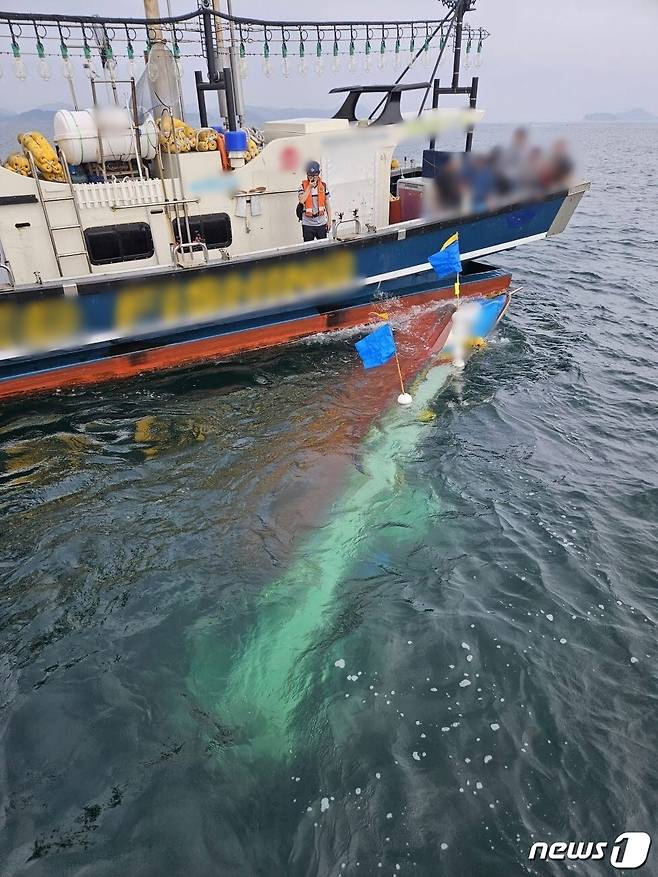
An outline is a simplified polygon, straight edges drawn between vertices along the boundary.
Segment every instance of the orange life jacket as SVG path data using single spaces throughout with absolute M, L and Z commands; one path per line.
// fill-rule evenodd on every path
M 326 214 L 326 187 L 322 179 L 317 179 L 317 189 L 318 215 L 322 215 Z M 303 179 L 302 184 L 306 194 L 304 205 L 306 215 L 310 217 L 314 216 L 313 205 L 313 197 L 311 189 L 311 182 L 307 179 Z

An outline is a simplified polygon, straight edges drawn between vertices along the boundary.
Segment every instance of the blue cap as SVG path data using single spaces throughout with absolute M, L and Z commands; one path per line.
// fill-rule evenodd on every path
M 246 131 L 242 130 L 235 131 L 227 131 L 225 134 L 225 141 L 228 152 L 246 152 L 248 148 L 248 139 Z
M 311 174 L 315 174 L 319 175 L 321 171 L 320 164 L 316 161 L 310 161 L 306 166 L 306 171 L 307 175 Z

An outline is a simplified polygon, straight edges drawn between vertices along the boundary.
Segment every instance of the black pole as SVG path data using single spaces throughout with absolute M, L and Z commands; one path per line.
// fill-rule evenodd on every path
M 203 75 L 201 71 L 194 71 L 195 79 L 200 120 L 200 127 L 208 127 L 208 123 L 205 98 L 205 93 L 203 87 Z
M 477 104 L 477 98 L 479 81 L 479 77 L 472 77 L 472 81 L 470 93 L 470 108 L 474 110 Z M 472 148 L 473 136 L 473 127 L 471 126 L 467 132 L 466 138 L 465 151 L 470 152 Z
M 432 109 L 437 109 L 439 105 L 439 97 L 440 79 L 433 79 Z M 433 135 L 429 142 L 429 148 L 434 151 L 436 144 L 436 139 Z
M 233 131 L 237 130 L 237 121 L 235 95 L 232 76 L 232 72 L 230 67 L 224 67 L 223 72 L 224 88 L 226 96 L 227 113 L 228 119 L 229 130 Z
M 218 82 L 219 76 L 216 65 L 215 53 L 213 37 L 213 23 L 214 19 L 211 11 L 207 8 L 202 9 L 205 48 L 209 83 Z
M 458 6 L 456 14 L 455 49 L 454 53 L 453 64 L 452 87 L 459 88 L 459 81 L 461 57 L 461 46 L 463 31 L 463 21 L 467 0 L 458 0 Z

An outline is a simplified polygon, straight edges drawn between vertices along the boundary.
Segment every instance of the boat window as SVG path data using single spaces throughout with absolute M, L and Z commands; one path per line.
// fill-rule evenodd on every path
M 145 223 L 127 223 L 117 225 L 89 228 L 84 231 L 89 257 L 92 264 L 99 265 L 117 262 L 121 262 L 151 258 L 154 253 L 154 247 L 150 226 Z
M 189 216 L 189 227 L 192 241 L 200 237 L 208 249 L 228 247 L 232 241 L 231 221 L 229 215 L 224 213 Z M 181 240 L 189 244 L 186 225 L 183 217 L 181 216 L 179 235 L 178 222 L 174 219 L 172 223 L 177 242 Z

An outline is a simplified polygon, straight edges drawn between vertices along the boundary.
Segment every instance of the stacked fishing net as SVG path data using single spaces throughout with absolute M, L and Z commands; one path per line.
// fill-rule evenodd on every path
M 31 176 L 32 172 L 27 153 L 31 154 L 35 165 L 39 173 L 46 180 L 64 182 L 64 170 L 54 147 L 41 132 L 35 131 L 27 133 L 20 133 L 17 138 L 25 153 L 12 153 L 4 163 L 4 167 L 23 176 Z

